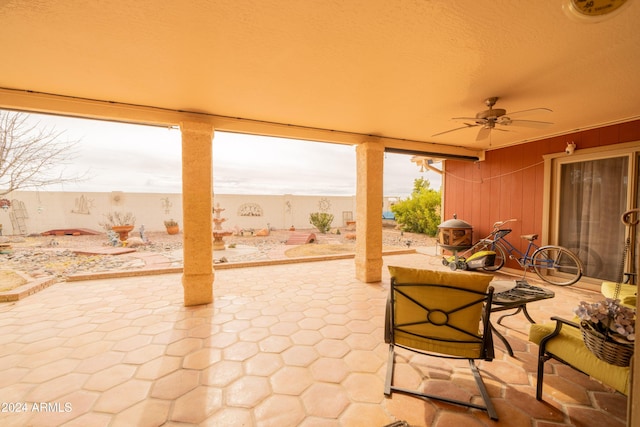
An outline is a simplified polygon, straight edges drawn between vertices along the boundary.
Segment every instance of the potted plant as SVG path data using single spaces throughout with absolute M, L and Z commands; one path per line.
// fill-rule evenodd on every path
M 105 215 L 106 221 L 101 224 L 107 231 L 112 230 L 118 234 L 122 243 L 128 239 L 128 233 L 132 231 L 134 227 L 135 223 L 135 216 L 130 212 L 123 213 L 121 212 L 111 212 Z
M 164 223 L 167 233 L 171 235 L 174 235 L 179 233 L 179 226 L 178 224 L 175 220 L 171 219 L 169 220 L 165 220 Z

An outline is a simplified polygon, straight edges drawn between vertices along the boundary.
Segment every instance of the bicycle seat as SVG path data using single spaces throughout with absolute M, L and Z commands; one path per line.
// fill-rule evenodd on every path
M 538 234 L 529 234 L 527 235 L 522 235 L 520 236 L 521 238 L 526 240 L 533 241 L 537 239 L 538 238 Z

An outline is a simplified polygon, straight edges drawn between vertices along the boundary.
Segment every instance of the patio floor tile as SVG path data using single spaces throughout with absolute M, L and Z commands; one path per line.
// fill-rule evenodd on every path
M 0 398 L 4 401 L 44 402 L 60 412 L 0 413 L 0 425 L 5 426 L 224 426 L 381 426 L 403 419 L 413 426 L 513 426 L 562 427 L 589 425 L 624 426 L 627 398 L 558 363 L 548 362 L 543 402 L 535 401 L 535 387 L 537 347 L 526 340 L 529 324 L 521 314 L 505 318 L 498 330 L 506 335 L 516 354 L 511 358 L 497 339 L 495 361 L 478 363 L 501 420 L 495 423 L 484 412 L 395 393 L 386 398 L 383 393 L 388 347 L 384 342 L 384 315 L 389 279 L 386 264 L 443 270 L 441 258 L 418 253 L 384 257 L 383 282 L 366 284 L 356 280 L 353 259 L 218 270 L 215 276 L 213 304 L 184 308 L 180 273 L 58 283 L 17 302 L 0 303 Z M 475 401 L 479 396 L 465 362 L 435 360 L 398 351 L 395 382 L 411 387 L 445 390 Z M 570 318 L 577 301 L 600 298 L 596 293 L 574 288 L 554 288 L 556 298 L 529 305 L 529 313 L 539 322 L 552 314 Z M 517 279 L 503 274 L 500 279 Z

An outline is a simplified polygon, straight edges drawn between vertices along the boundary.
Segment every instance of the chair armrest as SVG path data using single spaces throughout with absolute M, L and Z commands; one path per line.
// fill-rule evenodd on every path
M 546 343 L 550 340 L 556 336 L 560 334 L 563 326 L 564 325 L 578 329 L 580 328 L 579 324 L 569 320 L 561 318 L 557 316 L 554 316 L 550 319 L 557 322 L 554 331 L 542 338 L 539 344 L 540 351 L 539 352 L 540 356 L 544 355 L 546 347 Z
M 576 328 L 580 328 L 580 325 L 577 323 L 576 322 L 561 318 L 557 316 L 552 316 L 550 319 L 569 326 Z

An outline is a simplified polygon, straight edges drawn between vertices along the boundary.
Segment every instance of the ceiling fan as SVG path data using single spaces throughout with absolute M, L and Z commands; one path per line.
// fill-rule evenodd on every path
M 475 140 L 482 140 L 487 138 L 490 134 L 492 130 L 507 131 L 507 129 L 502 129 L 495 126 L 521 126 L 537 128 L 552 124 L 552 122 L 530 120 L 512 119 L 512 117 L 520 115 L 524 113 L 529 113 L 537 111 L 552 112 L 552 110 L 547 108 L 535 108 L 513 112 L 508 115 L 505 109 L 497 108 L 493 108 L 500 97 L 489 97 L 484 102 L 489 109 L 477 113 L 475 117 L 454 117 L 453 120 L 466 120 L 474 123 L 464 123 L 464 126 L 459 127 L 432 135 L 436 136 L 463 129 L 481 126 Z

